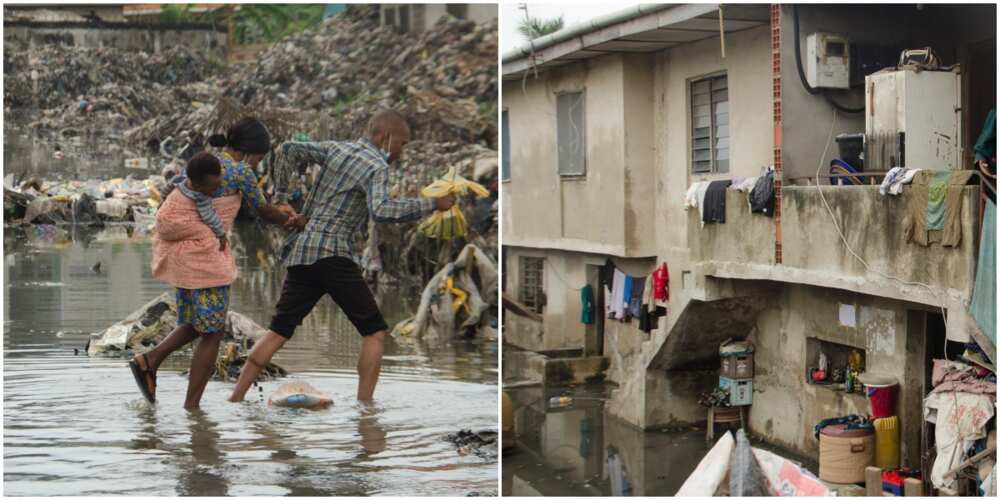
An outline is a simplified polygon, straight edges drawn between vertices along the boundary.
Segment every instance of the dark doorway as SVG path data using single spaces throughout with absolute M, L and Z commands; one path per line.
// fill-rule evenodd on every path
M 969 132 L 964 143 L 969 155 L 969 163 L 975 157 L 972 149 L 978 138 L 990 110 L 996 108 L 996 38 L 991 38 L 987 40 L 968 45 L 969 59 L 967 64 L 963 64 L 963 69 L 968 76 L 968 99 L 967 128 Z

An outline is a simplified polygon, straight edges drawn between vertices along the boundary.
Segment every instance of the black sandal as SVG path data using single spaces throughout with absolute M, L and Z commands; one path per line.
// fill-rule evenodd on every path
M 129 367 L 142 394 L 150 403 L 155 403 L 155 397 L 148 383 L 147 376 L 152 376 L 155 382 L 157 372 L 148 370 L 149 364 L 147 354 L 141 354 L 147 368 L 145 369 L 138 365 L 134 359 L 129 361 Z

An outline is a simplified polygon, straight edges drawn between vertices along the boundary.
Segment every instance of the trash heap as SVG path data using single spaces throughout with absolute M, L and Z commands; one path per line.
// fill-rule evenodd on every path
M 182 46 L 168 47 L 158 53 L 125 50 L 110 47 L 92 48 L 58 45 L 41 45 L 30 50 L 19 48 L 18 44 L 5 41 L 4 62 L 4 111 L 38 110 L 41 114 L 28 127 L 40 132 L 54 131 L 63 136 L 102 134 L 107 130 L 122 129 L 147 121 L 149 117 L 175 112 L 178 102 L 191 103 L 194 95 L 211 89 L 199 83 L 219 72 L 219 65 Z
M 12 77 L 5 80 L 5 111 L 8 117 L 37 104 L 40 114 L 28 126 L 37 133 L 54 135 L 56 140 L 81 136 L 108 138 L 129 160 L 144 160 L 150 173 L 159 173 L 164 166 L 176 169 L 186 157 L 204 148 L 208 137 L 248 114 L 261 119 L 271 131 L 275 145 L 286 140 L 353 140 L 362 136 L 369 118 L 380 108 L 394 108 L 410 118 L 414 134 L 398 165 L 391 167 L 395 196 L 413 196 L 453 166 L 463 176 L 491 188 L 492 196 L 479 200 L 463 199 L 458 202 L 471 227 L 466 241 L 432 242 L 418 234 L 416 223 L 373 226 L 363 247 L 370 249 L 365 272 L 396 277 L 415 276 L 421 284 L 447 262 L 453 261 L 466 242 L 474 242 L 495 260 L 497 255 L 496 195 L 498 82 L 496 68 L 498 29 L 496 20 L 483 24 L 447 17 L 422 34 L 398 33 L 392 28 L 379 26 L 377 5 L 350 5 L 347 10 L 310 29 L 278 41 L 245 66 L 226 69 L 178 46 L 157 54 L 127 53 L 113 49 L 84 49 L 68 47 L 43 47 L 33 52 L 5 41 L 5 68 Z M 57 223 L 77 221 L 72 215 L 76 199 L 36 202 L 63 217 L 24 222 Z M 5 191 L 5 215 L 11 206 L 23 218 L 27 204 L 38 195 Z M 135 220 L 136 200 L 129 199 L 127 220 Z M 262 180 L 269 174 L 263 169 L 257 173 Z M 95 203 L 102 198 L 87 194 Z
M 119 355 L 130 356 L 134 353 L 148 351 L 165 338 L 177 324 L 176 305 L 171 293 L 167 291 L 141 307 L 124 319 L 101 332 L 93 333 L 85 348 L 90 356 L 106 355 Z M 239 373 L 246 361 L 253 344 L 266 333 L 267 329 L 239 313 L 229 310 L 226 325 L 224 343 L 220 350 L 216 365 L 215 378 L 225 380 L 238 378 Z M 261 380 L 271 379 L 286 376 L 287 372 L 279 366 L 270 362 L 261 373 Z
M 327 19 L 318 26 L 283 39 L 261 53 L 245 69 L 202 81 L 218 92 L 217 96 L 229 98 L 257 114 L 268 111 L 293 111 L 297 116 L 299 130 L 271 131 L 277 143 L 292 138 L 295 131 L 314 139 L 352 139 L 360 136 L 373 112 L 382 108 L 394 108 L 409 117 L 414 127 L 414 140 L 438 142 L 478 143 L 496 150 L 497 77 L 496 62 L 498 39 L 496 21 L 484 24 L 447 17 L 440 20 L 433 28 L 420 34 L 398 33 L 393 28 L 379 26 L 376 5 L 351 5 L 343 14 Z M 180 105 L 164 115 L 149 116 L 145 123 L 125 135 L 133 148 L 183 137 L 207 137 L 225 123 L 211 123 L 210 114 L 223 114 L 224 109 L 216 109 L 214 113 L 195 107 Z M 206 103 L 204 96 L 197 103 Z M 214 97 L 206 102 L 217 103 Z
M 152 176 L 142 181 L 131 177 L 102 180 L 93 179 L 46 182 L 36 179 L 27 180 L 19 186 L 14 186 L 13 176 L 8 174 L 4 184 L 4 224 L 70 224 L 103 225 L 109 222 L 133 222 L 145 229 L 153 225 L 155 208 L 159 203 L 161 191 L 166 182 L 162 176 Z

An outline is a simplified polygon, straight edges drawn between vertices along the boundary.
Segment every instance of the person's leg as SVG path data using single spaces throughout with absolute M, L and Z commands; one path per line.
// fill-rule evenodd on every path
M 357 395 L 357 399 L 361 401 L 368 401 L 372 400 L 374 391 L 380 374 L 382 355 L 384 350 L 384 339 L 387 331 L 383 330 L 363 337 L 357 368 L 359 376 L 359 381 Z
M 219 332 L 202 335 L 195 348 L 191 362 L 188 387 L 184 405 L 184 409 L 191 409 L 198 408 L 205 388 L 215 369 L 220 344 L 224 332 Z
M 136 355 L 134 359 L 138 363 L 141 368 L 155 372 L 165 359 L 172 353 L 190 343 L 198 337 L 191 324 L 185 323 L 177 326 L 173 331 L 151 350 L 145 353 L 145 358 L 141 355 Z M 149 366 L 145 365 L 148 359 Z
M 325 292 L 324 288 L 317 284 L 316 272 L 313 266 L 293 266 L 288 268 L 279 300 L 276 306 L 276 311 L 271 321 L 269 331 L 254 345 L 242 369 L 229 401 L 234 402 L 243 401 L 246 393 L 274 355 L 293 334 L 295 329 L 299 326 Z
M 362 271 L 352 260 L 341 257 L 322 259 L 324 286 L 331 297 L 346 314 L 363 338 L 357 366 L 359 377 L 357 397 L 359 401 L 371 401 L 379 377 L 384 346 L 384 342 L 388 329 L 374 296 L 364 279 Z
M 280 349 L 288 339 L 272 331 L 268 331 L 253 347 L 246 362 L 242 368 L 237 382 L 229 399 L 230 403 L 243 401 L 246 393 L 275 353 Z

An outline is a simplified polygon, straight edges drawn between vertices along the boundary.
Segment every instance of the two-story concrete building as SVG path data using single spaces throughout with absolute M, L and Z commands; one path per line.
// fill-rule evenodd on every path
M 996 338 L 970 315 L 980 242 L 981 187 L 972 184 L 960 190 L 959 246 L 921 245 L 906 240 L 905 222 L 914 192 L 905 186 L 900 196 L 881 195 L 878 174 L 863 178 L 863 185 L 830 185 L 830 162 L 839 157 L 836 135 L 865 132 L 876 105 L 864 77 L 896 63 L 902 49 L 932 48 L 957 83 L 950 102 L 954 132 L 934 145 L 957 152 L 949 161 L 921 152 L 918 133 L 910 131 L 905 167 L 950 170 L 973 169 L 973 146 L 988 112 L 995 107 L 996 13 L 994 5 L 641 5 L 545 36 L 503 56 L 502 129 L 504 155 L 501 202 L 505 296 L 535 314 L 504 313 L 504 377 L 516 379 L 531 371 L 580 381 L 601 378 L 617 386 L 607 407 L 610 414 L 645 430 L 706 419 L 697 397 L 717 384 L 720 341 L 748 337 L 756 346 L 752 404 L 748 424 L 751 432 L 774 444 L 812 455 L 818 449 L 812 426 L 825 417 L 869 413 L 866 397 L 808 381 L 820 353 L 841 360 L 858 351 L 865 370 L 898 380 L 903 463 L 920 468 L 922 402 L 929 389 L 931 362 L 975 342 L 993 359 Z M 667 313 L 648 334 L 637 323 L 607 319 L 601 275 L 607 261 L 622 272 L 641 278 L 666 262 L 669 272 Z M 759 177 L 774 167 L 774 214 L 752 213 L 744 191 L 725 190 L 724 223 L 703 225 L 697 209 L 685 207 L 686 194 L 698 182 Z M 805 88 L 797 62 L 812 57 L 846 65 L 842 89 Z M 812 33 L 835 35 L 848 43 L 821 46 L 822 54 L 808 52 Z M 594 322 L 583 323 L 585 285 L 594 291 Z M 895 167 L 903 158 L 890 155 Z

